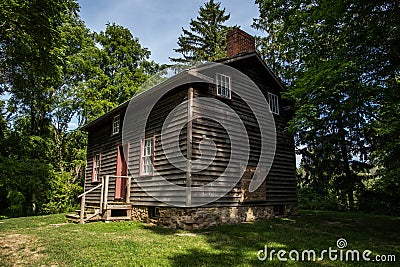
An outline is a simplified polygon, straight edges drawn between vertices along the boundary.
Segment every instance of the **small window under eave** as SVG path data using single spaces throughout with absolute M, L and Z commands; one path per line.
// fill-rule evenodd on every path
M 228 99 L 231 99 L 231 77 L 218 73 L 216 75 L 216 96 Z
M 273 93 L 268 93 L 268 100 L 270 109 L 273 114 L 279 115 L 279 100 L 278 95 L 272 94 Z
M 114 135 L 119 133 L 120 131 L 120 115 L 116 115 L 113 119 L 112 128 L 112 134 Z

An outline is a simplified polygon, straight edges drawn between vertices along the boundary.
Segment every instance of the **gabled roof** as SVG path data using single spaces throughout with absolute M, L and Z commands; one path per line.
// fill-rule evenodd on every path
M 143 97 L 163 88 L 165 86 L 167 86 L 175 82 L 180 79 L 185 78 L 187 75 L 188 71 L 184 71 L 154 86 L 147 90 L 134 95 L 132 98 L 119 105 L 113 109 L 81 127 L 80 129 L 84 131 L 88 131 L 91 127 L 97 124 L 107 118 L 109 118 L 116 114 L 122 110 L 128 107 L 129 104 L 132 99 L 137 98 Z
M 92 127 L 96 125 L 105 119 L 113 116 L 128 106 L 130 101 L 134 98 L 141 97 L 145 97 L 145 95 L 150 94 L 154 91 L 159 89 L 163 87 L 166 83 L 170 84 L 171 80 L 176 80 L 182 78 L 182 76 L 188 73 L 188 71 L 184 71 L 173 77 L 145 91 L 135 95 L 130 99 L 121 104 L 113 109 L 92 121 L 88 123 L 79 129 L 84 131 L 88 131 Z M 240 61 L 253 60 L 263 68 L 263 71 L 273 79 L 282 90 L 282 91 L 286 91 L 286 88 L 283 83 L 273 72 L 268 66 L 261 58 L 256 52 L 249 52 L 245 53 L 236 55 L 236 56 L 219 60 L 216 62 L 228 65 L 232 63 L 236 63 Z
M 270 75 L 276 83 L 280 86 L 283 91 L 286 91 L 286 87 L 282 81 L 271 69 L 260 56 L 257 52 L 249 52 L 245 53 L 242 53 L 230 58 L 227 58 L 216 61 L 219 63 L 227 64 L 231 63 L 236 62 L 247 59 L 253 59 L 255 60 L 261 65 L 268 75 Z

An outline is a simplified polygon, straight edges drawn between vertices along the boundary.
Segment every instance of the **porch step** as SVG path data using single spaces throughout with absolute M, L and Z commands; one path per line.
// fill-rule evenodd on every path
M 112 221 L 127 220 L 131 220 L 131 217 L 127 216 L 121 216 L 119 217 L 109 217 L 104 220 L 107 221 Z
M 98 208 L 100 206 L 99 202 L 85 201 L 85 206 L 88 207 L 94 207 Z
M 78 223 L 80 222 L 80 216 L 77 214 L 66 214 L 66 218 L 67 222 L 71 222 Z
M 100 210 L 100 207 L 97 207 L 85 206 L 85 214 L 88 213 L 93 213 Z M 80 211 L 82 210 L 78 209 L 73 211 L 77 213 L 80 214 Z
M 107 209 L 113 210 L 118 209 L 123 210 L 132 209 L 132 205 L 130 204 L 107 204 Z
M 105 213 L 103 217 L 104 220 L 107 221 L 129 220 L 131 220 L 131 218 L 132 204 L 124 202 L 112 202 L 107 204 Z

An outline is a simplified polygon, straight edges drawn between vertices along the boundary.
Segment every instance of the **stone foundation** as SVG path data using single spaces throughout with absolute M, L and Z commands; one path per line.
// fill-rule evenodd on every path
M 157 217 L 153 217 L 154 212 L 153 211 L 154 207 L 133 207 L 132 212 L 132 219 L 135 220 L 159 225 L 171 228 L 188 229 L 199 229 L 222 224 L 236 224 L 246 222 L 252 222 L 261 219 L 268 219 L 288 215 L 292 215 L 297 213 L 297 207 L 294 205 L 284 205 L 277 209 L 272 206 L 250 206 L 228 207 L 202 208 L 177 208 L 159 207 Z M 280 210 L 279 214 L 276 210 Z

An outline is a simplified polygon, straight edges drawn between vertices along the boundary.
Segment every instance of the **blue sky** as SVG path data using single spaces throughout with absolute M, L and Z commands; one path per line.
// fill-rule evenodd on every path
M 85 21 L 87 27 L 92 30 L 98 32 L 105 29 L 106 22 L 114 22 L 130 29 L 133 35 L 138 38 L 141 44 L 152 52 L 151 58 L 158 63 L 170 63 L 168 57 L 175 57 L 178 55 L 172 50 L 178 47 L 176 43 L 179 36 L 182 32 L 182 26 L 187 30 L 191 18 L 196 18 L 199 8 L 206 0 L 116 0 L 112 1 L 108 0 L 78 0 L 81 7 L 80 17 Z M 227 25 L 237 25 L 247 32 L 253 35 L 261 34 L 250 27 L 254 18 L 258 17 L 258 7 L 253 0 L 215 0 L 215 2 L 221 2 L 221 7 L 226 7 L 226 12 L 231 14 L 231 19 L 227 21 Z

